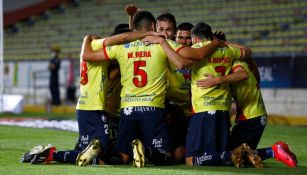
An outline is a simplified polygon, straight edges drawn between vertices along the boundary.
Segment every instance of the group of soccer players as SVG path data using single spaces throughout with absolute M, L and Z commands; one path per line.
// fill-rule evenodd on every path
M 259 86 L 260 79 L 257 67 L 251 57 L 251 50 L 245 46 L 228 42 L 222 32 L 212 32 L 210 26 L 205 23 L 199 23 L 194 26 L 189 23 L 183 23 L 176 27 L 176 20 L 172 14 L 166 13 L 158 16 L 157 21 L 150 12 L 139 10 L 134 5 L 127 5 L 125 9 L 129 15 L 130 23 L 129 28 L 125 25 L 118 26 L 111 36 L 101 39 L 96 36 L 89 35 L 84 38 L 80 59 L 80 95 L 77 107 L 77 114 L 79 129 L 79 136 L 75 150 L 66 151 L 56 151 L 55 147 L 51 145 L 35 147 L 23 155 L 22 162 L 38 163 L 54 161 L 72 163 L 82 166 L 89 164 L 127 164 L 132 160 L 135 167 L 144 167 L 145 158 L 155 165 L 170 165 L 180 162 L 184 162 L 190 166 L 219 165 L 233 165 L 238 168 L 249 164 L 255 167 L 263 167 L 262 160 L 273 157 L 291 167 L 296 167 L 297 161 L 295 156 L 284 142 L 277 142 L 271 147 L 256 149 L 266 124 L 266 113 Z M 235 101 L 237 108 L 236 123 L 230 131 L 230 112 L 232 97 Z

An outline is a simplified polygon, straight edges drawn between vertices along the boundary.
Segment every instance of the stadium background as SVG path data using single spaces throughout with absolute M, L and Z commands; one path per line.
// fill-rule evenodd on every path
M 237 0 L 206 0 L 202 1 L 196 0 L 176 0 L 171 1 L 153 0 L 31 0 L 25 1 L 17 0 L 3 0 L 4 15 L 3 56 L 4 60 L 2 74 L 4 94 L 19 94 L 23 96 L 23 112 L 29 112 L 74 113 L 75 104 L 65 104 L 65 92 L 67 84 L 67 75 L 69 70 L 70 59 L 74 60 L 75 85 L 78 89 L 79 77 L 79 56 L 81 45 L 84 35 L 89 34 L 99 34 L 105 36 L 112 32 L 114 27 L 120 23 L 127 23 L 128 17 L 123 9 L 126 4 L 133 4 L 141 8 L 152 12 L 155 16 L 164 12 L 169 12 L 175 15 L 178 25 L 182 22 L 190 22 L 194 24 L 201 21 L 208 23 L 216 30 L 221 30 L 225 32 L 228 40 L 249 46 L 253 51 L 261 76 L 261 86 L 266 107 L 270 116 L 269 121 L 277 123 L 301 125 L 307 125 L 307 57 L 307 2 L 303 0 L 247 0 L 243 1 Z M 47 69 L 49 59 L 51 58 L 50 47 L 60 47 L 62 62 L 60 73 L 61 94 L 64 104 L 58 107 L 48 105 L 50 98 L 48 84 L 49 73 Z

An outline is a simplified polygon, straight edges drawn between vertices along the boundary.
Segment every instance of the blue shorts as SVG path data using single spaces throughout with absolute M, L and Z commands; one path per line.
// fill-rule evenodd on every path
M 207 112 L 203 112 L 194 114 L 191 118 L 190 121 L 187 135 L 186 150 L 186 157 L 189 157 L 201 154 L 205 152 L 221 152 L 226 151 L 226 147 L 228 142 L 229 128 L 229 111 L 209 111 Z
M 107 117 L 106 117 L 104 112 L 102 111 L 95 111 L 77 110 L 77 117 L 79 129 L 79 146 L 82 150 L 86 148 L 90 142 L 91 140 L 95 138 L 100 140 L 101 145 L 105 148 L 107 148 L 109 139 L 109 134 L 107 121 Z
M 109 142 L 110 148 L 114 148 L 116 141 L 118 132 L 118 128 L 119 118 L 118 116 L 114 116 L 110 114 L 107 114 L 108 119 L 109 133 Z
M 176 148 L 180 147 L 185 146 L 186 142 L 187 132 L 190 118 L 192 117 L 190 116 L 185 116 L 184 112 L 180 107 L 173 104 L 167 104 L 166 107 L 167 115 L 167 119 L 170 132 L 171 146 L 172 151 L 176 150 Z
M 246 120 L 239 120 L 233 127 L 230 133 L 229 140 L 228 150 L 232 150 L 239 146 L 239 145 L 243 143 L 247 143 L 252 149 L 256 149 L 259 142 L 263 133 L 266 123 L 267 116 L 260 116 L 258 117 Z
M 131 142 L 135 139 L 140 139 L 143 143 L 145 148 L 157 149 L 161 152 L 170 152 L 170 145 L 169 134 L 167 124 L 165 117 L 165 110 L 161 108 L 143 106 L 141 107 L 130 107 L 122 109 L 121 110 L 119 125 L 118 130 L 117 140 L 115 148 L 116 151 L 121 152 L 127 154 L 131 156 L 132 152 Z

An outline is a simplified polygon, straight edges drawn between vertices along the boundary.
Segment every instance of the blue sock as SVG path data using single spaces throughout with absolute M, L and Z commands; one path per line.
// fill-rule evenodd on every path
M 196 166 L 204 166 L 217 165 L 221 165 L 226 164 L 230 161 L 231 153 L 232 152 L 226 151 L 224 152 L 206 152 L 203 154 L 197 155 L 193 157 L 193 165 Z
M 268 148 L 256 149 L 255 152 L 256 153 L 260 156 L 262 160 L 265 160 L 269 158 L 273 158 L 274 157 L 274 153 L 271 147 L 266 147 Z
M 74 164 L 76 163 L 76 159 L 77 157 L 80 152 L 80 151 L 71 150 L 69 151 L 58 151 L 53 153 L 54 162 L 55 161 L 63 163 L 67 163 Z

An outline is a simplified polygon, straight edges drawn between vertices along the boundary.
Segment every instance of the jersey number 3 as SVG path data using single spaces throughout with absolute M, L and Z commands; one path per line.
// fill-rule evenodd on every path
M 142 60 L 140 61 L 134 61 L 134 75 L 133 82 L 136 87 L 142 87 L 146 86 L 147 82 L 147 72 L 146 74 L 145 70 L 141 69 L 142 67 L 146 67 L 146 61 Z M 138 76 L 140 77 L 137 77 Z
M 87 67 L 87 66 L 86 62 L 82 62 L 80 66 L 80 73 L 81 71 L 80 76 L 80 80 L 81 78 L 80 82 L 82 85 L 86 85 L 88 82 Z

